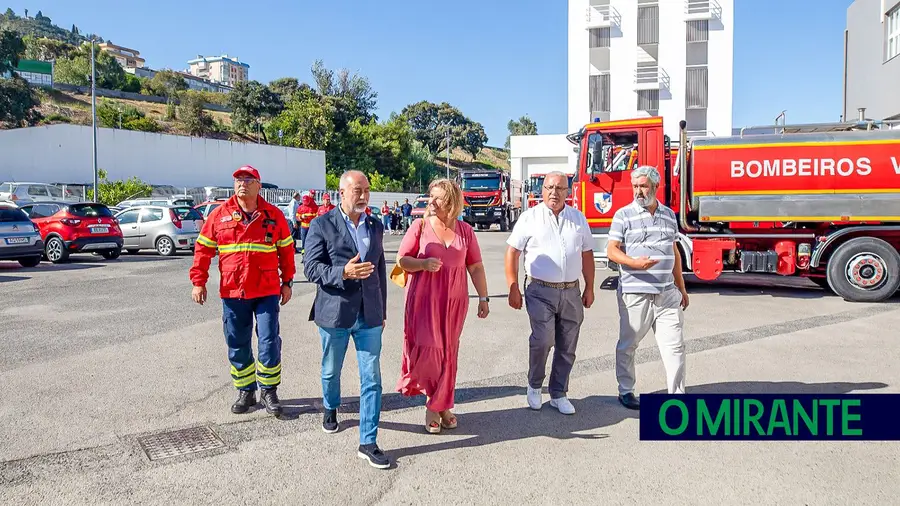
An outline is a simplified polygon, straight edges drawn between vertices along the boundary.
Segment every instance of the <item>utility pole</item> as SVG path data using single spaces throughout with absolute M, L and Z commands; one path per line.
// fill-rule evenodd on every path
M 446 137 L 447 141 L 447 155 L 446 174 L 446 178 L 449 179 L 450 177 L 450 153 L 451 149 L 450 142 L 450 128 L 448 124 L 447 129 L 447 133 Z
M 99 193 L 99 179 L 97 157 L 97 128 L 96 105 L 96 81 L 95 58 L 94 50 L 95 46 L 95 39 L 91 38 L 91 79 L 92 123 L 93 165 L 93 202 L 100 202 Z

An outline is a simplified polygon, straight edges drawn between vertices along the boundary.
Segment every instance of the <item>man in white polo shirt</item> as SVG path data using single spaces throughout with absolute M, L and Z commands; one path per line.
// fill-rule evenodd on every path
M 660 179 L 659 170 L 650 166 L 640 166 L 631 173 L 634 201 L 615 212 L 611 225 L 607 250 L 608 259 L 620 265 L 620 276 L 617 290 L 620 321 L 620 330 L 616 353 L 616 371 L 619 387 L 619 400 L 626 408 L 638 410 L 641 404 L 634 394 L 635 378 L 635 352 L 640 342 L 649 330 L 653 329 L 667 377 L 667 389 L 669 394 L 685 392 L 685 349 L 683 335 L 683 310 L 690 304 L 681 269 L 681 258 L 675 243 L 678 232 L 677 218 L 674 212 L 655 198 Z
M 543 202 L 523 213 L 517 222 L 507 242 L 509 246 L 505 258 L 506 277 L 509 290 L 509 305 L 515 309 L 521 309 L 523 300 L 518 284 L 518 270 L 520 255 L 524 252 L 525 271 L 530 280 L 525 290 L 524 297 L 532 331 L 530 338 L 527 401 L 531 409 L 540 410 L 543 404 L 541 390 L 546 373 L 546 364 L 551 347 L 555 348 L 549 381 L 550 405 L 564 414 L 575 414 L 575 408 L 567 397 L 569 376 L 575 360 L 575 353 L 585 308 L 589 308 L 594 301 L 594 277 L 593 240 L 587 220 L 581 212 L 565 203 L 569 192 L 567 175 L 561 172 L 546 174 L 542 190 Z M 579 277 L 584 276 L 585 286 L 582 293 L 579 288 Z

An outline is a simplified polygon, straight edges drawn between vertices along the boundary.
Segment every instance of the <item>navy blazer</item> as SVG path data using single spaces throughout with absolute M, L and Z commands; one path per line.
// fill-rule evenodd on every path
M 358 252 L 355 241 L 347 227 L 339 206 L 312 220 L 305 242 L 304 273 L 308 280 L 318 285 L 315 299 L 308 318 L 320 327 L 349 329 L 355 325 L 362 305 L 365 323 L 369 326 L 381 326 L 386 319 L 387 278 L 383 239 L 384 227 L 379 221 L 363 214 L 360 219 L 366 219 L 370 242 L 366 257 L 358 261 L 374 263 L 375 269 L 368 278 L 361 280 L 343 280 L 343 268 Z

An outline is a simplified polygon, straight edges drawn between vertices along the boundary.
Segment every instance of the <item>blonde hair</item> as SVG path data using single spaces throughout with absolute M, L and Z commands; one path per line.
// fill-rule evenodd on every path
M 459 186 L 455 181 L 445 178 L 441 178 L 431 182 L 429 186 L 429 191 L 434 188 L 441 188 L 445 193 L 443 209 L 448 213 L 448 218 L 456 220 L 462 212 L 464 205 L 462 192 Z

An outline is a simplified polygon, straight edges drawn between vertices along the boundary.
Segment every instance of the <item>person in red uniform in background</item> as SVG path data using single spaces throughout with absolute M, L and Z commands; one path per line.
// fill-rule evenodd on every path
M 335 205 L 331 203 L 330 196 L 328 193 L 325 193 L 323 197 L 323 203 L 318 209 L 317 216 L 322 216 L 336 207 Z
M 244 413 L 256 404 L 257 385 L 262 389 L 261 399 L 268 413 L 280 416 L 283 411 L 276 390 L 281 381 L 281 338 L 279 334 L 279 310 L 291 299 L 293 279 L 296 271 L 294 255 L 294 240 L 282 211 L 259 196 L 261 185 L 259 172 L 251 166 L 243 166 L 233 173 L 236 194 L 209 214 L 196 241 L 193 264 L 190 270 L 193 302 L 203 305 L 207 299 L 206 283 L 212 258 L 219 254 L 220 296 L 223 304 L 224 330 L 233 383 L 240 393 L 231 410 L 234 414 Z M 257 329 L 259 360 L 254 362 L 252 347 L 254 316 Z
M 296 217 L 300 227 L 301 233 L 301 253 L 305 252 L 305 242 L 307 234 L 309 230 L 310 223 L 317 215 L 318 207 L 311 193 L 302 197 L 302 205 L 298 208 Z

